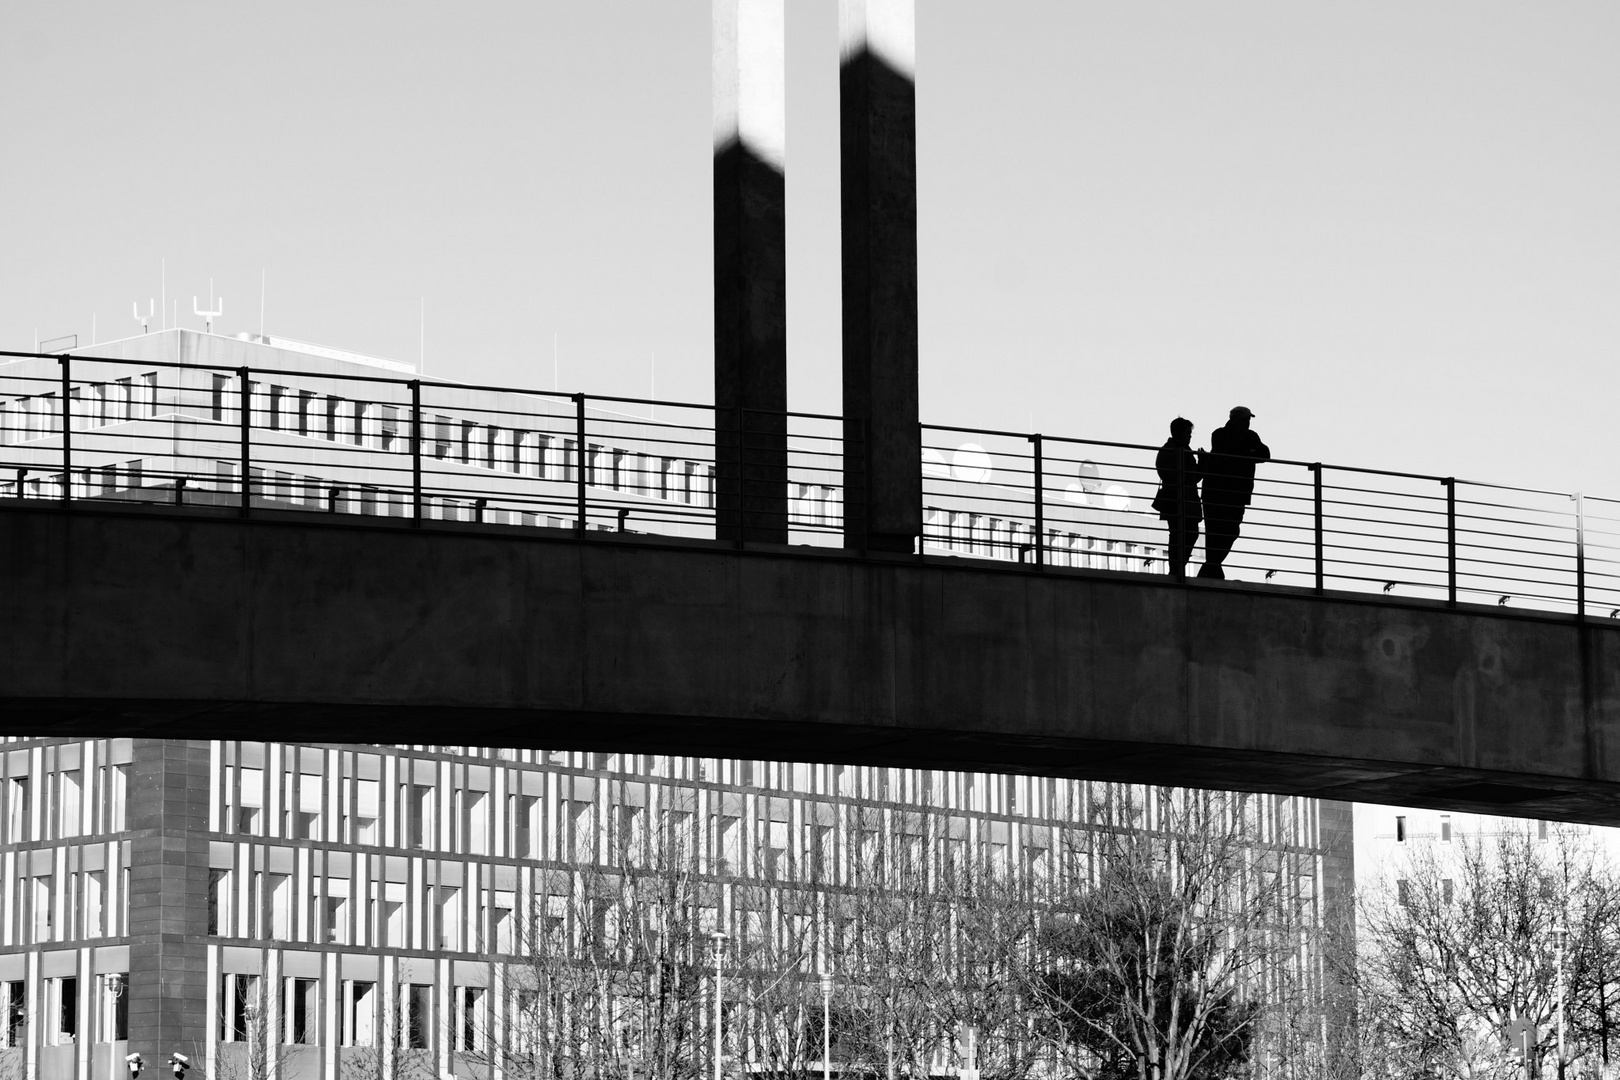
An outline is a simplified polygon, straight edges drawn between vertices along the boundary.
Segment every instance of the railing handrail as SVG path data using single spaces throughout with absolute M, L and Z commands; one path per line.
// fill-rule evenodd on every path
M 0 357 L 50 362 L 26 371 L 0 369 L 32 404 L 6 412 L 17 421 L 6 445 L 37 448 L 18 457 L 15 490 L 59 499 L 62 506 L 115 489 L 94 478 L 134 447 L 130 485 L 111 497 L 149 501 L 172 480 L 174 500 L 234 506 L 244 518 L 260 507 L 312 506 L 310 491 L 326 487 L 331 510 L 394 515 L 402 491 L 414 526 L 476 507 L 476 519 L 533 523 L 569 520 L 580 533 L 608 528 L 692 526 L 734 539 L 799 528 L 843 535 L 860 500 L 845 466 L 847 419 L 831 414 L 436 380 L 394 372 L 362 373 L 105 356 L 77 349 L 59 353 L 0 350 Z M 1259 492 L 1244 530 L 1246 558 L 1232 564 L 1288 579 L 1303 572 L 1320 592 L 1328 580 L 1407 587 L 1457 603 L 1460 594 L 1567 607 L 1573 597 L 1577 616 L 1620 597 L 1620 575 L 1609 573 L 1614 498 L 1395 470 L 1203 451 L 1208 458 L 1252 461 Z M 1162 445 L 939 424 L 917 425 L 923 497 L 920 554 L 931 548 L 1031 561 L 1035 569 L 1082 565 L 1134 570 L 1164 565 L 1163 527 L 1142 505 L 1159 484 L 1156 456 Z M 174 450 L 155 449 L 171 436 L 144 429 L 93 434 L 131 421 L 182 421 L 241 430 L 218 440 L 201 426 L 174 428 Z M 988 444 L 983 466 L 962 459 L 962 439 Z M 558 482 L 567 493 L 521 486 L 524 476 Z M 405 454 L 398 467 L 350 451 Z M 216 374 L 214 381 L 156 376 L 189 370 Z M 86 367 L 142 368 L 134 380 Z M 808 424 L 743 422 L 743 416 L 769 416 Z M 434 401 L 437 391 L 481 396 Z M 376 395 L 342 389 L 348 384 L 378 388 Z M 315 440 L 301 448 L 276 436 Z

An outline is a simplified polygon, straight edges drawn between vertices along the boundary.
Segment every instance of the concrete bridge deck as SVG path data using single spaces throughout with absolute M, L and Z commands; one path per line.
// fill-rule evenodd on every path
M 394 521 L 284 512 L 244 521 L 202 508 L 80 507 L 69 513 L 21 500 L 0 512 L 0 731 L 22 735 L 104 734 L 564 747 L 966 768 L 1249 789 L 1620 824 L 1620 629 L 1564 617 L 1219 583 L 1176 584 L 1161 577 L 785 548 L 743 550 L 709 543 L 466 525 L 415 531 Z

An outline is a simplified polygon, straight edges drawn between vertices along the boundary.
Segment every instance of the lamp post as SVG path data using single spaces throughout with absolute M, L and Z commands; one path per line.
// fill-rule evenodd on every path
M 722 965 L 724 946 L 729 937 L 724 931 L 714 930 L 709 936 L 712 943 L 714 958 L 714 1022 L 713 1080 L 722 1080 L 722 1003 L 723 999 L 722 986 Z
M 822 970 L 819 977 L 823 1001 L 823 1080 L 830 1080 L 830 1000 L 834 983 L 832 970 Z
M 1563 957 L 1567 932 L 1562 922 L 1555 932 L 1556 950 L 1557 1029 L 1557 1039 L 1558 1055 L 1557 1074 L 1558 1080 L 1563 1080 L 1565 1067 L 1565 998 L 1563 964 Z

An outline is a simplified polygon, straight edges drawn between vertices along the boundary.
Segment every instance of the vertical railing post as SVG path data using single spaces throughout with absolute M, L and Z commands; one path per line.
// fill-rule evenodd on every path
M 251 498 L 250 462 L 251 400 L 251 386 L 248 367 L 240 367 L 238 371 L 240 383 L 240 499 L 239 516 L 249 517 Z
M 1457 562 L 1455 477 L 1446 477 L 1441 482 L 1445 485 L 1447 502 L 1447 605 L 1455 607 L 1457 603 Z
M 1584 546 L 1584 496 L 1578 492 L 1573 496 L 1576 506 L 1576 565 L 1577 621 L 1584 621 L 1586 604 L 1586 564 Z
M 1033 446 L 1033 476 L 1035 507 L 1036 541 L 1035 552 L 1037 569 L 1043 569 L 1045 564 L 1044 508 L 1043 441 L 1041 434 L 1036 433 L 1029 436 Z
M 62 487 L 61 498 L 64 503 L 71 502 L 72 476 L 72 429 L 70 357 L 63 353 L 58 359 L 61 369 L 62 461 Z
M 587 531 L 586 432 L 586 395 L 582 393 L 572 395 L 576 405 L 576 460 L 577 532 L 583 538 Z
M 420 380 L 412 380 L 410 384 L 412 404 L 412 477 L 413 523 L 414 527 L 421 528 L 423 514 L 422 465 L 422 442 L 421 387 Z
M 1314 591 L 1319 595 L 1324 592 L 1325 584 L 1324 502 L 1323 497 L 1323 465 L 1319 462 L 1309 465 L 1314 477 L 1314 545 L 1315 579 Z
M 926 474 L 920 474 L 919 479 L 919 510 L 917 546 L 917 555 L 920 562 L 926 555 L 927 527 L 928 522 L 927 505 Z M 861 447 L 867 459 L 862 471 L 863 478 L 869 479 L 871 475 L 870 436 L 868 420 L 863 416 L 860 420 L 862 435 Z M 863 532 L 861 552 L 864 556 L 870 548 L 866 536 L 870 531 L 870 502 L 863 502 Z M 917 426 L 919 452 L 926 445 L 926 425 L 919 422 Z
M 917 562 L 922 562 L 923 556 L 928 554 L 928 477 L 926 472 L 917 477 L 917 558 Z M 863 415 L 860 419 L 860 452 L 867 456 L 867 463 L 860 468 L 863 484 L 872 482 L 872 424 Z M 862 502 L 860 538 L 860 554 L 864 555 L 873 548 L 866 536 L 872 532 L 872 503 Z M 922 466 L 922 450 L 928 443 L 928 424 L 918 423 L 917 428 L 917 465 Z M 868 496 L 863 492 L 859 495 L 864 499 Z

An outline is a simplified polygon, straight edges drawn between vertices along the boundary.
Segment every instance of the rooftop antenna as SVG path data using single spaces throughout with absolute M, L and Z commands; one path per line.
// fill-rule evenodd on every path
M 560 387 L 559 372 L 558 333 L 554 331 L 553 367 L 554 371 L 554 392 L 558 391 Z
M 651 351 L 651 388 L 650 419 L 656 420 L 656 351 Z
M 194 314 L 205 319 L 205 332 L 210 333 L 213 319 L 223 314 L 223 297 L 218 298 L 217 311 L 215 307 L 215 300 L 213 294 L 213 279 L 210 278 L 210 310 L 199 310 L 197 304 L 197 297 L 194 295 Z
M 142 333 L 145 334 L 149 332 L 149 323 L 155 312 L 155 304 L 153 300 L 149 298 L 149 311 L 143 316 L 138 309 L 138 301 L 132 303 L 132 309 L 134 318 L 142 324 Z
M 170 312 L 170 306 L 166 297 L 166 259 L 160 259 L 160 295 L 163 301 L 162 308 L 165 320 Z M 167 329 L 166 321 L 162 328 Z
M 264 331 L 265 296 L 267 271 L 261 267 L 261 301 L 260 336 L 262 340 L 265 336 Z
M 419 352 L 418 375 L 420 376 L 424 373 L 425 365 L 425 296 L 419 298 Z

